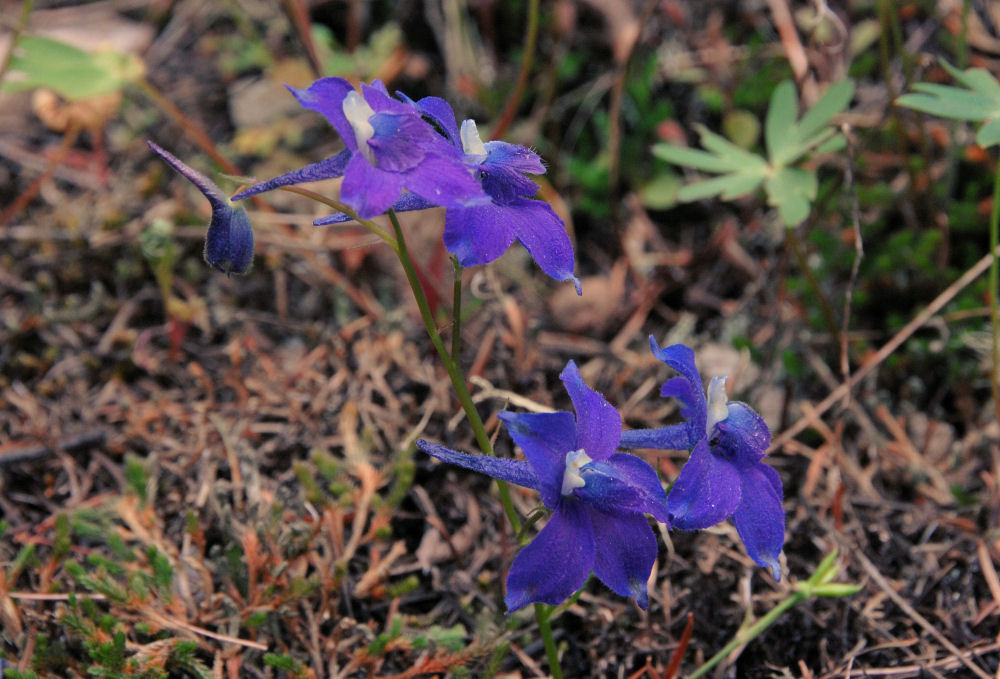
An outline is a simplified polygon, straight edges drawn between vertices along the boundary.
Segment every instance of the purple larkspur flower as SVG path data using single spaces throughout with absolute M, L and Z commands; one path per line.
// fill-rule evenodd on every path
M 564 223 L 547 202 L 531 199 L 538 191 L 538 185 L 526 175 L 544 174 L 546 170 L 538 154 L 525 147 L 501 141 L 483 142 L 473 119 L 465 120 L 459 129 L 453 110 L 443 99 L 428 96 L 414 103 L 401 93 L 397 93 L 415 109 L 438 125 L 455 148 L 464 154 L 465 162 L 472 167 L 489 199 L 487 203 L 446 206 L 444 239 L 447 250 L 465 267 L 485 264 L 498 259 L 516 239 L 524 245 L 543 271 L 556 280 L 572 280 L 579 294 L 582 289 L 574 273 L 574 252 Z M 392 207 L 397 212 L 424 209 L 444 204 L 405 193 Z M 317 226 L 349 221 L 349 216 L 338 214 L 316 220 Z
M 147 145 L 169 165 L 194 184 L 208 200 L 212 209 L 212 215 L 206 238 L 204 257 L 207 263 L 216 269 L 228 275 L 246 273 L 252 265 L 254 248 L 254 237 L 247 213 L 242 207 L 235 207 L 216 184 L 153 142 L 147 140 Z
M 340 200 L 354 208 L 361 218 L 369 218 L 385 212 L 396 200 L 403 189 L 437 205 L 455 207 L 487 201 L 483 191 L 459 152 L 436 132 L 411 106 L 391 98 L 380 80 L 374 80 L 371 85 L 361 84 L 361 94 L 342 78 L 327 77 L 316 81 L 307 89 L 288 88 L 304 107 L 322 114 L 341 136 L 347 148 L 334 156 L 250 187 L 233 197 L 238 200 L 283 186 L 343 176 Z
M 713 377 L 706 394 L 690 348 L 679 344 L 660 349 L 654 338 L 650 337 L 652 352 L 661 360 L 682 375 L 668 380 L 661 389 L 662 397 L 675 397 L 680 403 L 680 412 L 685 422 L 657 429 L 625 431 L 620 444 L 625 448 L 640 448 L 692 450 L 668 497 L 669 520 L 673 527 L 686 530 L 705 529 L 731 517 L 750 556 L 757 564 L 770 569 L 775 579 L 780 579 L 779 557 L 784 541 L 783 489 L 779 473 L 762 461 L 770 442 L 770 431 L 763 419 L 745 403 L 726 400 L 725 377 Z
M 645 516 L 648 512 L 660 522 L 667 522 L 666 495 L 654 469 L 637 456 L 616 452 L 621 434 L 621 416 L 602 395 L 586 386 L 575 363 L 570 361 L 560 376 L 572 400 L 576 414 L 568 412 L 519 414 L 503 411 L 498 415 L 528 459 L 516 460 L 460 453 L 423 440 L 416 442 L 421 450 L 443 461 L 538 491 L 545 506 L 552 510 L 551 517 L 533 541 L 523 548 L 514 560 L 507 579 L 506 606 L 512 612 L 534 601 L 556 605 L 579 590 L 592 572 L 606 585 L 621 596 L 633 597 L 644 610 L 648 605 L 647 581 L 657 554 L 656 538 Z

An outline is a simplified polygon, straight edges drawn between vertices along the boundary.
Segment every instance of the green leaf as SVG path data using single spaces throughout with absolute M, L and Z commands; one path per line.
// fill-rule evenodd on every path
M 987 119 L 1000 114 L 1000 105 L 983 95 L 956 87 L 924 83 L 919 83 L 913 86 L 916 93 L 907 94 L 897 98 L 897 104 L 937 116 L 954 119 L 975 121 Z
M 823 584 L 830 581 L 837 575 L 838 571 L 836 561 L 838 554 L 838 550 L 834 549 L 828 554 L 827 554 L 816 568 L 814 572 L 808 579 L 808 584 L 813 585 Z
M 702 125 L 697 126 L 702 145 L 708 150 L 720 157 L 733 163 L 734 167 L 742 169 L 759 168 L 763 171 L 767 166 L 766 160 L 757 155 L 749 152 L 734 144 L 723 137 L 712 132 Z
M 643 205 L 648 208 L 662 210 L 674 205 L 677 201 L 677 194 L 683 183 L 681 179 L 672 172 L 664 172 L 655 176 L 649 181 L 642 185 L 639 190 L 639 196 Z
M 826 141 L 816 146 L 814 153 L 818 155 L 836 152 L 843 150 L 846 146 L 846 140 L 844 136 L 840 134 L 835 134 Z
M 787 227 L 793 227 L 805 220 L 808 216 L 810 209 L 811 201 L 815 199 L 818 186 L 818 181 L 815 173 L 797 168 L 784 168 L 767 178 L 765 185 L 769 204 L 778 208 L 780 216 Z
M 789 143 L 795 140 L 792 134 L 798 110 L 797 98 L 794 84 L 790 81 L 783 81 L 775 89 L 772 95 L 765 121 L 765 141 L 769 159 L 773 165 L 780 165 L 780 159 L 784 157 Z
M 758 117 L 749 111 L 741 109 L 737 109 L 730 112 L 723 118 L 722 123 L 723 130 L 726 136 L 741 148 L 748 149 L 755 145 L 760 135 L 761 127 Z
M 962 71 L 952 65 L 942 58 L 940 62 L 943 68 L 957 80 L 968 88 L 988 98 L 1000 103 L 1000 83 L 986 69 L 974 68 Z
M 1000 143 L 1000 116 L 990 120 L 983 125 L 978 132 L 976 138 L 976 142 L 979 146 L 988 147 Z
M 749 188 L 748 175 L 734 173 L 690 184 L 683 187 L 677 193 L 678 200 L 685 202 L 690 202 L 710 197 L 715 195 L 724 194 L 730 198 L 748 193 L 756 188 L 764 178 L 763 174 L 755 176 L 753 186 Z
M 17 42 L 10 63 L 11 74 L 0 88 L 6 91 L 19 91 L 35 89 L 42 87 L 52 89 L 66 99 L 75 100 L 117 92 L 126 84 L 142 78 L 145 66 L 136 57 L 112 51 L 107 51 L 91 54 L 56 40 L 33 36 L 22 36 Z
M 828 597 L 841 597 L 852 596 L 861 590 L 863 586 L 859 584 L 843 583 L 827 583 L 815 587 L 812 591 L 813 596 Z
M 757 189 L 763 181 L 766 176 L 762 173 L 744 173 L 742 174 L 728 175 L 731 179 L 725 189 L 719 196 L 724 200 L 731 200 L 745 195 L 749 195 Z
M 844 111 L 848 106 L 853 96 L 855 88 L 854 82 L 848 78 L 832 85 L 821 98 L 802 118 L 799 122 L 796 131 L 797 140 L 804 140 L 814 135 L 818 132 L 832 120 L 833 116 Z
M 659 158 L 675 165 L 685 166 L 709 172 L 717 173 L 730 172 L 740 169 L 744 164 L 730 159 L 725 159 L 707 152 L 663 143 L 659 143 L 653 146 L 652 150 L 654 155 Z
M 788 157 L 791 159 L 796 159 L 821 146 L 830 139 L 839 134 L 833 127 L 828 127 L 810 137 L 791 145 L 788 151 Z
M 448 651 L 455 652 L 462 649 L 467 632 L 461 624 L 455 624 L 454 626 L 446 628 L 438 625 L 433 625 L 427 632 L 427 636 L 434 641 L 440 646 Z

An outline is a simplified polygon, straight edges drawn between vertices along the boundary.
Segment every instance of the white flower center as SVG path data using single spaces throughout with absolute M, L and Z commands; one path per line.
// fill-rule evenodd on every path
M 460 132 L 461 140 L 464 152 L 470 156 L 474 156 L 480 162 L 484 161 L 488 154 L 484 144 L 479 134 L 475 121 L 471 119 L 466 119 L 462 124 Z
M 714 426 L 728 417 L 728 412 L 727 397 L 725 385 L 727 376 L 717 376 L 712 378 L 707 391 L 707 409 L 706 436 L 710 436 Z
M 574 489 L 584 487 L 585 481 L 581 474 L 581 468 L 593 460 L 581 449 L 567 453 L 565 470 L 563 478 L 561 491 L 562 495 L 570 495 Z
M 374 136 L 374 129 L 369 120 L 376 113 L 357 91 L 351 91 L 345 98 L 342 105 L 344 114 L 354 131 L 357 144 L 360 151 L 371 164 L 376 165 L 373 155 L 373 151 L 367 142 Z

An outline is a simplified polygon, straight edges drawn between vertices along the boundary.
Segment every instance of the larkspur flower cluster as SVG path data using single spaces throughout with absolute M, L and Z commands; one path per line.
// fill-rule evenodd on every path
M 656 429 L 622 431 L 622 418 L 606 399 L 586 385 L 572 360 L 560 375 L 576 411 L 524 415 L 505 411 L 498 415 L 527 460 L 465 454 L 422 439 L 417 447 L 437 459 L 538 491 L 551 516 L 539 533 L 515 558 L 508 575 L 506 605 L 511 612 L 533 602 L 557 605 L 578 590 L 592 573 L 618 595 L 634 598 L 642 609 L 648 606 L 647 582 L 657 555 L 657 542 L 646 515 L 672 529 L 705 529 L 731 517 L 750 557 L 779 579 L 784 532 L 781 478 L 763 461 L 771 436 L 765 421 L 746 404 L 726 400 L 725 377 L 713 377 L 706 394 L 690 348 L 678 344 L 663 349 L 650 337 L 652 353 L 681 375 L 665 382 L 660 395 L 677 399 L 684 422 Z M 483 142 L 472 119 L 458 125 L 452 108 L 441 98 L 393 99 L 379 80 L 356 90 L 342 78 L 322 78 L 303 90 L 288 88 L 304 107 L 322 114 L 342 137 L 346 148 L 331 157 L 244 189 L 232 201 L 298 183 L 343 177 L 339 199 L 364 220 L 391 210 L 399 212 L 437 207 L 445 208 L 444 245 L 464 267 L 493 262 L 517 239 L 550 277 L 581 286 L 574 273 L 573 249 L 562 221 L 546 202 L 534 199 L 539 187 L 527 176 L 546 172 L 539 156 L 528 148 L 499 141 Z M 150 141 L 150 148 L 200 189 L 213 209 L 204 252 L 209 265 L 228 274 L 245 273 L 252 265 L 253 235 L 245 210 L 234 205 L 214 183 Z M 618 449 L 688 449 L 691 455 L 667 495 L 657 473 L 646 461 Z M 316 220 L 317 226 L 347 221 L 354 217 L 339 213 Z
M 444 239 L 447 248 L 465 268 L 492 262 L 505 252 L 515 239 L 524 245 L 543 271 L 556 280 L 572 280 L 581 294 L 580 282 L 573 274 L 574 263 L 573 250 L 562 220 L 546 202 L 531 199 L 538 191 L 538 187 L 526 174 L 544 174 L 545 168 L 540 157 L 528 148 L 500 141 L 483 142 L 474 121 L 467 118 L 459 130 L 453 110 L 444 100 L 437 97 L 427 97 L 411 104 L 413 108 L 437 124 L 474 172 L 489 198 L 489 202 L 446 207 Z M 392 206 L 396 213 L 435 207 L 433 202 L 415 193 L 402 195 Z M 316 220 L 318 226 L 348 221 L 350 217 L 342 213 Z
M 421 439 L 418 448 L 440 460 L 540 491 L 542 502 L 553 514 L 538 536 L 515 558 L 507 580 L 507 606 L 513 611 L 531 602 L 559 603 L 582 586 L 591 571 L 615 593 L 635 598 L 640 608 L 648 607 L 646 583 L 656 556 L 656 542 L 644 514 L 672 528 L 690 530 L 708 528 L 732 516 L 749 554 L 759 565 L 769 567 L 775 579 L 780 579 L 779 557 L 784 539 L 781 480 L 774 469 L 761 462 L 771 437 L 765 421 L 746 404 L 726 401 L 725 378 L 712 378 L 707 400 L 691 349 L 681 344 L 661 349 L 651 336 L 653 354 L 683 375 L 665 382 L 660 395 L 678 398 L 685 422 L 658 429 L 622 431 L 620 415 L 602 396 L 585 385 L 572 360 L 561 375 L 576 410 L 575 422 L 571 413 L 531 414 L 500 413 L 500 417 L 528 460 L 500 459 L 457 452 Z M 638 456 L 615 452 L 619 448 L 683 449 L 692 451 L 668 497 L 655 471 Z

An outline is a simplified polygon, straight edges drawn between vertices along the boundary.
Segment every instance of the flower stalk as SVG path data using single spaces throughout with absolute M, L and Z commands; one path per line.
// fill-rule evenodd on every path
M 458 364 L 446 348 L 438 331 L 426 296 L 409 253 L 403 232 L 394 210 L 390 209 L 388 215 L 395 234 L 395 244 L 394 249 L 401 264 L 416 301 L 427 332 L 442 361 L 469 422 L 481 451 L 487 456 L 495 456 L 491 441 L 484 424 L 471 398 L 465 378 Z M 511 499 L 509 488 L 506 482 L 497 479 L 499 492 L 505 513 L 515 532 L 521 531 L 521 523 Z
M 994 173 L 993 196 L 989 229 L 990 237 L 990 250 L 992 257 L 989 273 L 989 297 L 992 343 L 992 349 L 990 377 L 992 394 L 996 415 L 1000 421 L 1000 317 L 998 295 L 1000 291 L 1000 277 L 997 254 L 997 248 L 1000 241 L 1000 163 L 999 161 Z
M 451 260 L 453 265 L 454 275 L 453 293 L 452 330 L 452 339 L 451 354 L 453 362 L 457 365 L 460 363 L 461 339 L 461 317 L 462 295 L 462 280 L 464 268 L 455 256 L 451 256 Z
M 539 603 L 534 604 L 536 618 L 544 644 L 550 669 L 553 679 L 564 679 L 559 661 L 558 652 L 554 639 L 551 626 L 551 616 L 554 608 L 545 604 Z

